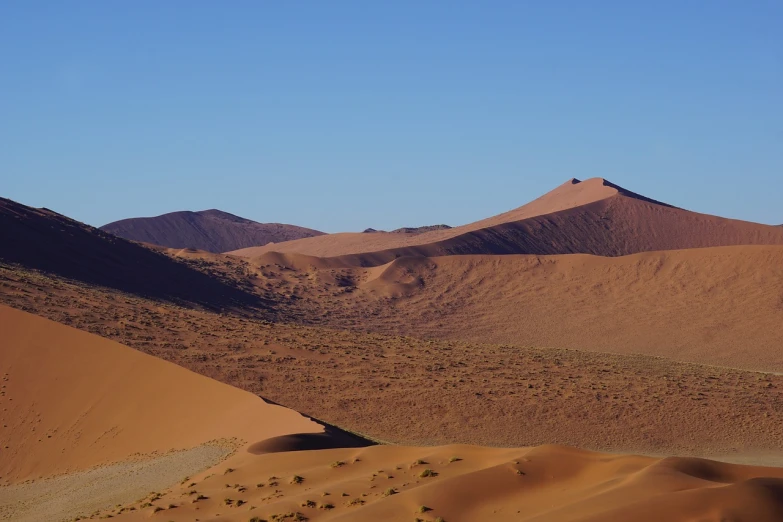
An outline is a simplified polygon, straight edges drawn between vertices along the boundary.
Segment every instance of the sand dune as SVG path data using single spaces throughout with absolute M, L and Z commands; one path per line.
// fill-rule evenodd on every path
M 618 256 L 649 251 L 735 245 L 764 245 L 783 244 L 783 231 L 777 227 L 699 214 L 667 205 L 631 192 L 599 177 L 584 181 L 572 180 L 528 204 L 508 212 L 464 226 L 421 234 L 336 234 L 232 251 L 234 255 L 253 258 L 270 251 L 302 254 L 321 257 L 342 257 L 345 262 L 357 266 L 376 266 L 404 256 L 433 256 L 483 254 L 534 254 L 545 255 L 583 253 L 604 256 Z
M 262 321 L 249 316 L 187 308 L 24 273 L 20 270 L 10 273 L 0 267 L 0 298 L 13 305 L 109 338 L 272 400 L 332 424 L 384 441 L 416 446 L 455 443 L 512 447 L 557 443 L 603 451 L 700 455 L 752 455 L 772 459 L 783 445 L 783 376 L 675 362 L 666 358 L 433 339 L 360 332 L 386 304 L 381 300 L 362 315 L 328 319 L 347 326 L 341 329 Z M 335 285 L 320 299 L 330 306 L 319 315 L 337 315 L 343 298 L 372 301 L 369 293 Z M 269 280 L 282 294 L 295 292 L 296 285 L 321 275 L 270 267 L 265 272 L 285 275 L 293 281 Z M 313 304 L 304 293 L 286 303 L 286 307 Z M 338 270 L 325 275 L 344 282 Z
M 260 223 L 218 210 L 214 209 L 196 212 L 184 211 L 169 213 L 154 217 L 125 219 L 104 225 L 99 229 L 126 239 L 173 248 L 193 248 L 215 253 L 321 235 L 323 232 L 293 225 L 274 223 Z
M 0 306 L 0 373 L 2 377 L 0 452 L 0 475 L 5 483 L 79 470 L 143 455 L 191 448 L 216 439 L 238 438 L 250 443 L 276 436 L 294 433 L 322 432 L 322 426 L 286 408 L 267 404 L 260 398 L 113 342 L 6 306 Z
M 783 377 L 708 365 L 783 371 L 779 340 L 783 334 L 783 229 L 691 213 L 635 194 L 601 179 L 569 182 L 521 208 L 457 229 L 323 236 L 241 251 L 240 258 L 189 248 L 151 248 L 110 236 L 51 212 L 0 200 L 0 296 L 4 302 L 109 337 L 348 428 L 414 446 L 371 446 L 367 440 L 119 344 L 0 305 L 0 480 L 0 519 L 33 522 L 81 514 L 125 520 L 334 521 L 393 520 L 423 522 L 491 520 L 538 521 L 774 521 L 783 519 L 783 468 L 735 465 L 696 458 L 619 455 L 610 452 L 683 453 L 781 463 Z M 457 445 L 421 447 L 455 441 L 508 446 L 547 445 L 509 449 Z M 548 443 L 554 442 L 611 451 L 603 454 Z
M 4 476 L 15 476 L 17 484 L 0 488 L 0 519 L 29 522 L 70 518 L 77 514 L 131 521 L 160 520 L 182 522 L 195 520 L 254 521 L 463 521 L 486 520 L 599 522 L 619 520 L 670 521 L 712 520 L 777 521 L 783 514 L 783 469 L 730 464 L 695 458 L 658 458 L 598 453 L 555 445 L 505 449 L 458 445 L 430 447 L 378 446 L 311 450 L 309 443 L 299 448 L 294 433 L 317 435 L 324 428 L 294 412 L 108 341 L 5 307 L 0 307 L 4 345 L 0 367 L 3 377 L 3 446 L 10 453 L 2 462 Z M 216 437 L 238 437 L 259 442 L 245 446 L 220 464 L 202 458 L 201 467 L 186 467 L 172 450 L 202 444 Z M 162 476 L 172 485 L 145 494 L 149 479 Z M 18 478 L 56 474 L 56 478 L 18 484 Z M 136 454 L 152 452 L 160 456 L 145 460 Z M 117 490 L 131 495 L 106 495 Z
M 779 521 L 783 515 L 783 469 L 733 465 L 694 458 L 656 458 L 595 453 L 559 446 L 512 449 L 485 448 L 459 445 L 436 447 L 377 447 L 235 457 L 230 463 L 234 470 L 228 475 L 200 476 L 192 483 L 177 487 L 143 509 L 144 502 L 107 512 L 124 521 L 147 520 L 156 508 L 163 507 L 155 517 L 165 520 L 184 521 L 215 518 L 227 521 L 283 520 L 344 521 L 429 521 L 466 522 L 478 520 L 556 522 L 588 522 L 629 520 L 650 521 Z
M 376 305 L 367 305 L 350 293 L 343 301 L 354 303 L 357 316 L 368 309 L 364 327 L 380 331 L 487 342 L 656 355 L 685 361 L 771 371 L 783 371 L 783 353 L 779 350 L 783 331 L 783 246 L 741 246 L 644 253 L 614 258 L 581 255 L 559 256 L 454 256 L 430 258 L 403 258 L 363 272 L 357 287 L 383 300 Z

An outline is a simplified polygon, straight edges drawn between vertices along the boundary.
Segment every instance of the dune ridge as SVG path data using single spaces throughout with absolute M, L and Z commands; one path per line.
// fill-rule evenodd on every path
M 601 178 L 593 178 L 585 181 L 571 180 L 534 201 L 508 212 L 467 225 L 415 235 L 394 236 L 382 234 L 336 234 L 232 251 L 232 255 L 253 258 L 270 251 L 302 254 L 321 257 L 339 257 L 346 263 L 357 266 L 377 266 L 405 256 L 434 256 L 481 254 L 527 254 L 548 255 L 582 253 L 603 256 L 619 256 L 650 251 L 737 245 L 764 245 L 783 244 L 783 231 L 776 227 L 690 212 L 634 193 Z

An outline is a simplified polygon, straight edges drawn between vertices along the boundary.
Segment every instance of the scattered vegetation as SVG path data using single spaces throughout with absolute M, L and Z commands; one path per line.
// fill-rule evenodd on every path
M 284 521 L 303 522 L 309 519 L 299 512 L 288 512 L 286 513 L 274 514 L 270 516 L 270 520 L 278 522 L 279 521 Z

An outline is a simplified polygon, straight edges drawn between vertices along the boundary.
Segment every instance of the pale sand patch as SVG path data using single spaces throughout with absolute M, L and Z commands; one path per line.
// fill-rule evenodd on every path
M 186 477 L 194 475 L 215 465 L 233 451 L 228 445 L 205 444 L 192 449 L 174 452 L 162 456 L 144 460 L 106 465 L 88 470 L 37 481 L 0 487 L 0 520 L 13 520 L 17 522 L 30 522 L 70 520 L 79 515 L 88 515 L 98 510 L 131 503 L 153 491 L 162 491 L 180 482 Z

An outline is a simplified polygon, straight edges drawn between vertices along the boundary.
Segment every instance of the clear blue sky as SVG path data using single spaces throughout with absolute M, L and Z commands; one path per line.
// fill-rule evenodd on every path
M 155 215 L 175 210 L 217 208 L 260 221 L 281 221 L 332 231 L 468 222 L 517 207 L 572 177 L 603 177 L 644 195 L 698 211 L 775 224 L 783 222 L 783 1 L 670 1 L 348 2 L 212 1 L 4 1 L 0 3 L 0 195 L 34 206 L 45 206 L 95 226 L 126 217 Z

